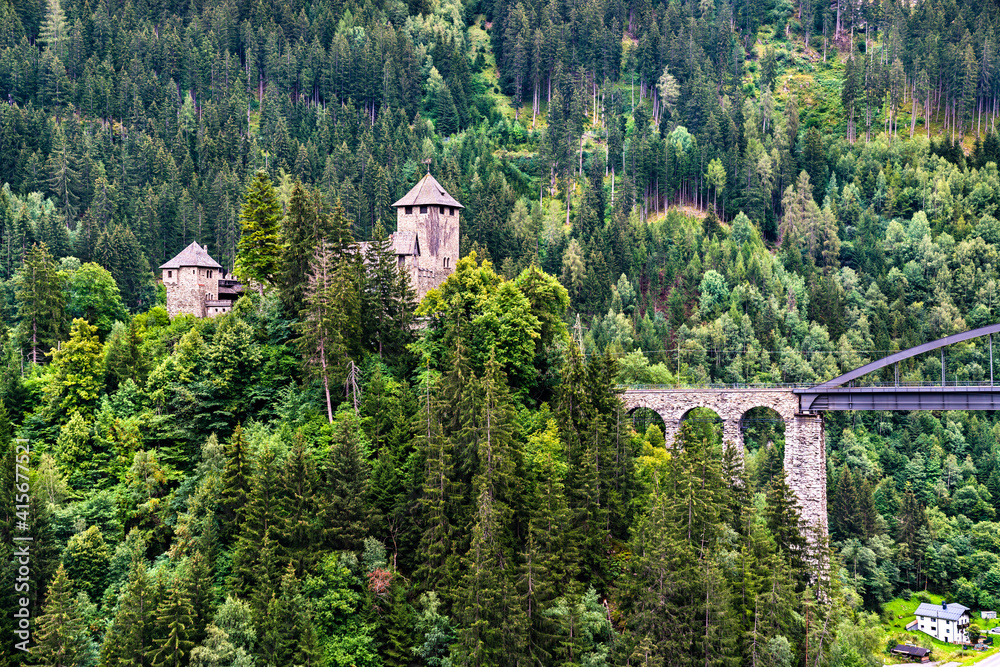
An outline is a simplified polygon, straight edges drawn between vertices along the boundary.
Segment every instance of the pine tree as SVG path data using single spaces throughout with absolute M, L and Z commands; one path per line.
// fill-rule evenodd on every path
M 301 592 L 300 581 L 296 578 L 293 566 L 290 562 L 281 579 L 278 593 L 272 596 L 268 604 L 266 617 L 260 628 L 261 640 L 260 645 L 267 665 L 300 665 L 307 667 L 318 664 L 319 659 L 317 642 L 309 605 Z
M 235 275 L 244 283 L 256 282 L 262 294 L 264 285 L 275 285 L 279 274 L 281 251 L 279 235 L 282 213 L 275 189 L 267 173 L 259 170 L 250 182 L 245 193 L 240 218 L 242 226 L 242 234 L 238 244 L 234 270 Z
M 360 550 L 364 538 L 369 534 L 369 497 L 368 493 L 370 469 L 363 447 L 360 424 L 353 412 L 345 411 L 338 414 L 334 428 L 329 457 L 324 474 L 328 500 L 324 509 L 324 524 L 333 547 L 342 550 Z
M 287 213 L 282 219 L 281 225 L 283 242 L 279 283 L 283 302 L 288 313 L 296 313 L 301 308 L 308 279 L 310 265 L 318 240 L 327 236 L 327 231 L 323 224 L 324 216 L 320 214 L 318 196 L 310 193 L 300 182 L 296 182 L 289 200 Z
M 338 258 L 334 251 L 335 246 L 321 239 L 310 264 L 310 272 L 304 294 L 304 304 L 298 329 L 300 336 L 298 344 L 304 355 L 307 365 L 323 384 L 328 418 L 331 424 L 334 418 L 330 387 L 331 383 L 344 375 L 348 356 L 356 344 L 359 310 L 359 302 L 354 261 L 349 253 L 344 253 Z
M 199 550 L 187 559 L 184 583 L 186 595 L 190 601 L 192 610 L 192 623 L 189 638 L 196 645 L 205 640 L 207 627 L 211 622 L 214 615 L 215 596 L 212 567 L 209 560 Z
M 452 557 L 452 524 L 450 519 L 452 500 L 454 470 L 452 456 L 452 446 L 443 430 L 441 420 L 431 397 L 438 390 L 438 385 L 425 374 L 421 396 L 421 407 L 414 423 L 415 436 L 414 443 L 423 466 L 420 494 L 418 500 L 421 534 L 417 551 L 418 564 L 414 578 L 421 583 L 421 589 L 425 591 L 441 590 L 450 575 L 453 564 L 448 563 Z
M 280 511 L 282 524 L 279 529 L 282 539 L 282 561 L 288 561 L 294 568 L 297 574 L 303 576 L 310 570 L 319 552 L 319 546 L 322 542 L 321 532 L 332 527 L 322 525 L 319 520 L 324 503 L 319 494 L 319 480 L 311 454 L 306 448 L 304 436 L 300 431 L 294 435 L 292 448 L 285 462 L 280 478 Z
M 402 353 L 411 338 L 411 325 L 415 308 L 413 287 L 409 283 L 409 278 L 403 271 L 381 224 L 377 222 L 371 242 L 367 246 L 365 260 L 366 276 L 361 298 L 361 311 L 367 315 L 362 321 L 362 338 L 367 349 L 378 352 L 379 356 L 396 356 Z
M 64 567 L 60 565 L 49 588 L 43 614 L 38 620 L 37 643 L 33 648 L 32 652 L 38 664 L 47 667 L 69 667 L 83 663 L 93 649 L 87 628 L 73 592 L 73 584 Z
M 790 567 L 791 571 L 798 577 L 806 577 L 806 570 L 804 566 L 806 546 L 800 514 L 795 495 L 788 485 L 785 470 L 783 469 L 773 479 L 767 493 L 766 517 L 768 526 L 777 547 L 779 555 Z
M 40 28 L 38 36 L 40 42 L 53 51 L 60 59 L 66 55 L 66 47 L 68 40 L 66 16 L 61 6 L 60 0 L 47 0 L 47 10 L 45 19 Z
M 30 248 L 25 256 L 23 265 L 15 277 L 15 298 L 17 303 L 22 337 L 28 342 L 31 361 L 36 364 L 40 363 L 48 351 L 55 346 L 65 330 L 64 313 L 65 301 L 55 263 L 44 244 L 35 244 Z
M 218 518 L 223 539 L 227 541 L 238 533 L 244 520 L 244 512 L 250 496 L 251 464 L 251 457 L 241 423 L 237 425 L 225 449 L 226 461 L 223 473 Z
M 269 555 L 264 552 L 269 550 L 272 560 L 275 540 L 280 521 L 278 472 L 274 453 L 268 449 L 262 452 L 256 460 L 244 517 L 233 553 L 232 575 L 233 579 L 231 586 L 234 592 L 241 595 L 247 595 L 252 591 L 263 588 L 261 581 L 269 576 L 272 562 L 264 559 Z
M 156 619 L 156 631 L 158 648 L 151 656 L 151 667 L 180 667 L 187 664 L 186 658 L 194 644 L 190 639 L 193 633 L 193 610 L 186 592 L 179 584 L 175 583 L 157 610 Z

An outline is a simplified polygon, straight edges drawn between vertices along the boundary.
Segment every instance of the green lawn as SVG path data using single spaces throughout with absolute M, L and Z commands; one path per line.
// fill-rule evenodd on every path
M 953 661 L 965 665 L 972 665 L 988 656 L 995 654 L 1000 650 L 1000 646 L 984 652 L 966 651 L 954 645 L 941 642 L 922 632 L 907 632 L 904 627 L 915 619 L 914 612 L 921 602 L 915 595 L 908 599 L 896 598 L 885 605 L 885 610 L 889 618 L 886 628 L 886 644 L 909 643 L 919 646 L 932 649 L 932 660 L 943 662 Z M 997 620 L 984 620 L 978 617 L 978 610 L 973 610 L 972 615 L 972 622 L 985 630 L 998 624 Z M 942 595 L 928 594 L 930 602 L 939 605 L 944 599 Z M 890 664 L 897 664 L 905 661 L 889 658 Z

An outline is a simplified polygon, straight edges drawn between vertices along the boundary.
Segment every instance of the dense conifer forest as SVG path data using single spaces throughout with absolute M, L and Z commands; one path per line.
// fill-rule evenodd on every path
M 0 608 L 0 664 L 119 667 L 635 666 L 878 667 L 901 635 L 888 629 L 890 599 L 935 593 L 978 610 L 1000 607 L 1000 420 L 980 412 L 826 414 L 829 540 L 801 520 L 783 468 L 784 423 L 764 410 L 745 423 L 743 455 L 725 444 L 713 413 L 694 414 L 670 443 L 655 415 L 626 412 L 619 394 L 622 385 L 820 382 L 903 348 L 997 321 L 1000 310 L 1000 5 L 994 0 L 188 0 L 0 0 Z M 390 245 L 397 218 L 391 206 L 429 170 L 462 205 L 461 255 L 450 278 L 418 303 Z M 194 241 L 248 286 L 231 312 L 214 318 L 168 317 L 158 267 Z M 978 339 L 947 350 L 947 381 L 990 380 L 989 349 Z M 903 382 L 939 379 L 941 360 L 930 354 L 901 364 Z M 31 535 L 29 591 L 18 590 L 19 535 Z M 31 653 L 16 649 L 21 608 L 31 618 Z

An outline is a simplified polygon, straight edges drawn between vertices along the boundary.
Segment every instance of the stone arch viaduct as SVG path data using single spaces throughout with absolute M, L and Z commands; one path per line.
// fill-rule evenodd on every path
M 645 407 L 654 411 L 663 419 L 667 441 L 676 437 L 685 416 L 692 409 L 701 407 L 713 410 L 723 421 L 723 442 L 744 451 L 741 424 L 745 414 L 753 408 L 761 407 L 773 409 L 785 423 L 784 465 L 789 485 L 797 497 L 803 521 L 827 534 L 826 453 L 823 414 L 828 411 L 861 410 L 900 411 L 927 410 L 1000 410 L 1000 385 L 994 385 L 993 372 L 992 335 L 1000 332 L 999 323 L 947 337 L 896 353 L 860 367 L 831 380 L 811 386 L 765 387 L 743 386 L 721 387 L 684 387 L 649 385 L 623 388 L 622 399 L 629 412 Z M 944 350 L 946 346 L 989 335 L 989 382 L 949 382 Z M 899 383 L 898 363 L 913 356 L 941 349 L 941 383 Z M 856 380 L 869 373 L 896 365 L 895 382 L 887 384 L 856 385 Z

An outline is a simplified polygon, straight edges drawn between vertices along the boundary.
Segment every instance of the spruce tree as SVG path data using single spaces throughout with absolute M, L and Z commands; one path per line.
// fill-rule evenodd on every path
M 280 491 L 274 453 L 269 449 L 262 452 L 256 460 L 243 522 L 241 526 L 233 553 L 232 574 L 233 580 L 231 584 L 233 591 L 241 595 L 249 595 L 251 591 L 261 587 L 260 581 L 268 575 L 272 563 L 265 560 L 265 550 L 270 549 L 272 559 L 276 534 L 281 521 L 279 513 Z
M 65 301 L 55 262 L 44 244 L 34 244 L 27 252 L 22 266 L 15 277 L 15 298 L 17 303 L 21 338 L 27 342 L 29 359 L 36 364 L 41 363 L 50 349 L 54 347 L 65 331 Z
M 264 285 L 275 285 L 280 267 L 281 248 L 279 235 L 282 212 L 274 187 L 267 173 L 261 170 L 256 173 L 246 190 L 240 216 L 242 232 L 237 248 L 234 272 L 239 279 L 248 285 L 252 282 L 257 283 L 262 294 Z
M 326 491 L 328 500 L 323 510 L 324 516 L 323 520 L 329 543 L 337 550 L 357 550 L 361 548 L 363 539 L 369 534 L 369 488 L 370 466 L 366 458 L 361 437 L 363 432 L 357 419 L 351 410 L 339 413 L 335 423 L 329 456 L 324 472 Z
M 237 425 L 225 449 L 226 461 L 223 473 L 218 518 L 223 539 L 227 541 L 237 534 L 245 518 L 245 512 L 251 490 L 250 483 L 252 473 L 251 464 L 251 457 L 241 423 Z
M 766 517 L 768 526 L 777 547 L 779 556 L 790 566 L 792 572 L 798 577 L 804 578 L 807 573 L 804 566 L 806 555 L 806 543 L 803 534 L 804 527 L 795 495 L 788 485 L 785 472 L 783 468 L 773 479 L 767 492 Z
M 321 239 L 310 264 L 310 272 L 304 294 L 304 304 L 297 329 L 300 336 L 297 341 L 309 369 L 322 383 L 325 395 L 328 420 L 332 423 L 334 419 L 330 385 L 344 377 L 347 359 L 357 339 L 356 330 L 358 325 L 359 305 L 353 262 L 348 253 L 337 257 L 334 251 L 335 247 Z
M 319 652 L 316 635 L 311 616 L 311 611 L 308 603 L 302 594 L 300 583 L 295 574 L 294 567 L 290 562 L 281 579 L 278 591 L 269 601 L 266 616 L 260 628 L 262 656 L 265 664 L 276 665 L 299 665 L 308 666 L 318 664 Z
M 379 222 L 375 227 L 372 240 L 367 247 L 365 259 L 366 272 L 364 288 L 361 297 L 361 311 L 367 315 L 362 321 L 362 338 L 367 349 L 378 352 L 380 357 L 395 357 L 402 353 L 412 336 L 411 327 L 415 306 L 413 289 L 396 256 L 382 226 Z
M 73 584 L 64 567 L 60 565 L 49 588 L 43 614 L 38 619 L 37 643 L 33 648 L 32 652 L 38 664 L 47 667 L 69 667 L 85 662 L 93 648 L 87 627 L 77 604 L 73 589 Z
M 176 581 L 172 586 L 157 610 L 156 619 L 157 650 L 151 655 L 151 667 L 181 667 L 187 664 L 186 658 L 194 644 L 191 640 L 194 622 L 192 605 L 185 589 Z
M 833 536 L 837 539 L 846 539 L 861 534 L 861 529 L 857 511 L 858 501 L 853 475 L 849 468 L 845 464 L 841 469 L 830 509 L 830 517 Z
M 310 265 L 318 240 L 325 236 L 317 197 L 309 193 L 301 182 L 296 182 L 288 202 L 288 210 L 281 223 L 283 245 L 281 258 L 280 279 L 281 297 L 287 312 L 294 314 L 301 308 L 308 277 Z
M 325 504 L 319 494 L 319 480 L 311 453 L 307 450 L 303 434 L 299 430 L 293 437 L 293 445 L 284 464 L 280 481 L 280 508 L 281 524 L 279 528 L 282 545 L 282 560 L 292 564 L 297 575 L 304 576 L 312 567 L 319 553 L 319 546 L 323 543 L 321 533 L 331 528 L 321 524 L 322 509 Z M 364 501 L 363 495 L 358 499 Z

